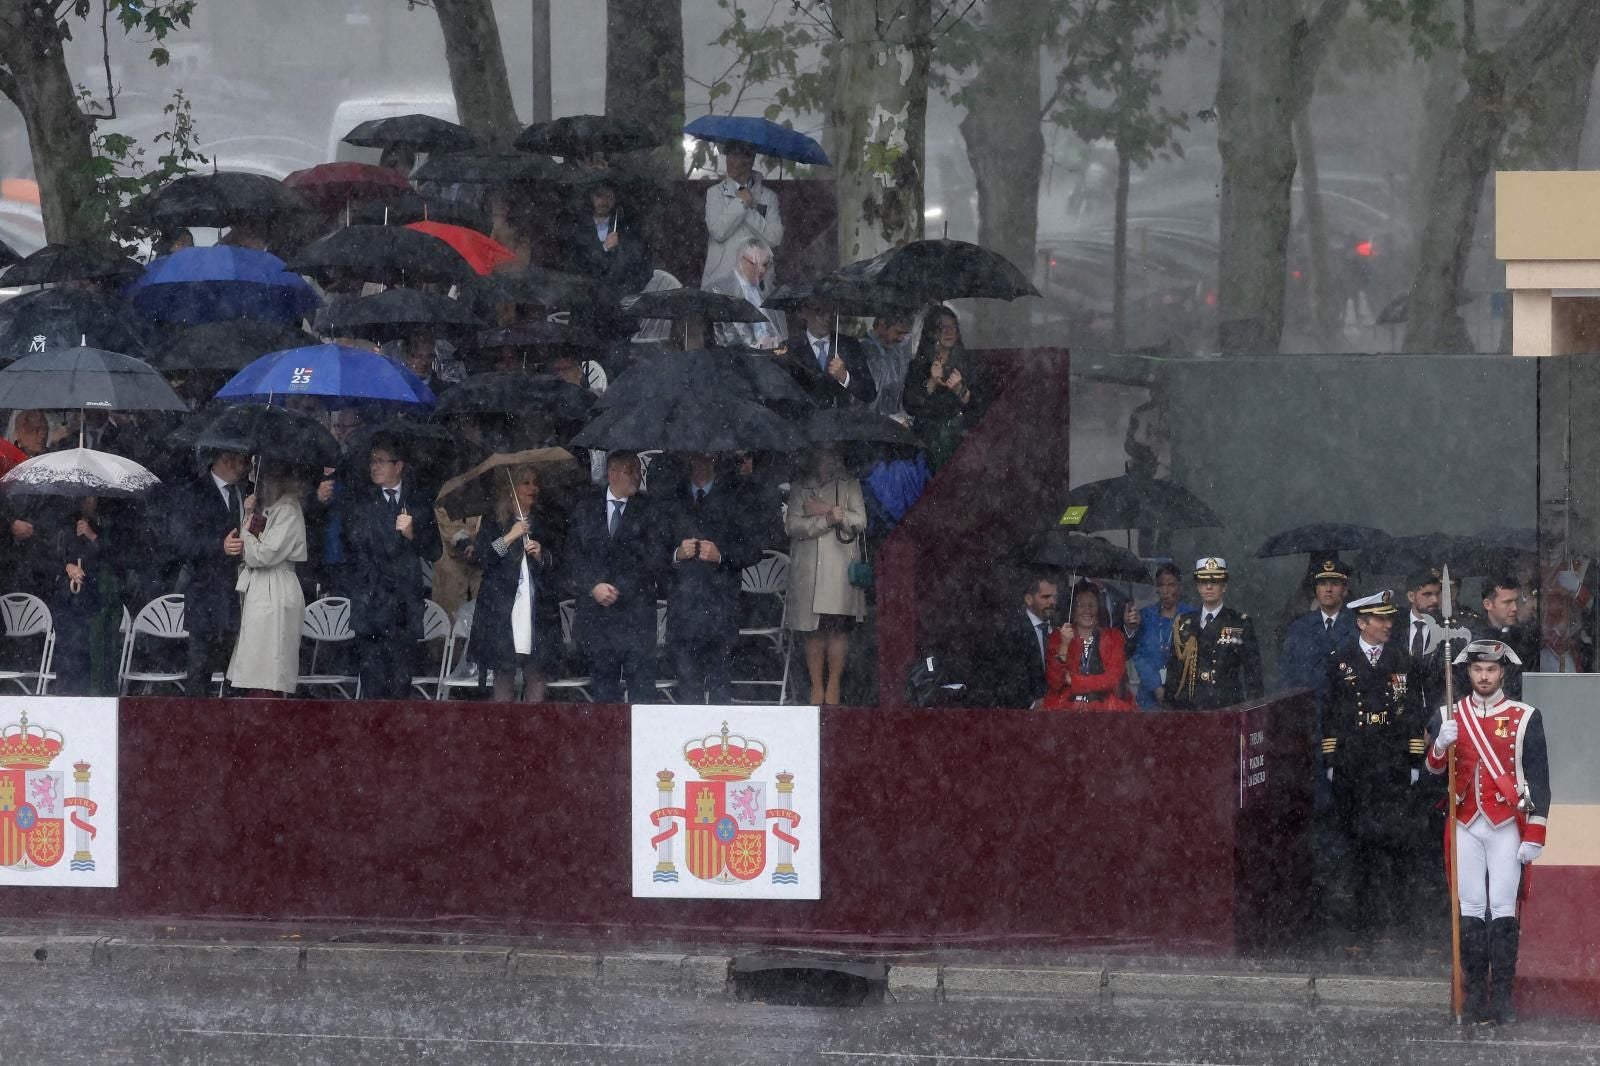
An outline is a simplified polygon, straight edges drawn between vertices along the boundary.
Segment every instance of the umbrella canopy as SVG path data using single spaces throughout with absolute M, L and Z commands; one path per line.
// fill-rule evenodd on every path
M 690 393 L 640 403 L 613 407 L 602 412 L 571 440 L 573 445 L 607 450 L 659 450 L 708 454 L 748 450 L 789 452 L 804 447 L 804 439 L 791 424 L 756 402 L 734 396 Z
M 590 278 L 536 266 L 531 266 L 522 270 L 500 271 L 476 278 L 466 286 L 466 298 L 475 305 L 505 303 L 531 304 L 554 310 L 566 310 L 591 306 L 601 299 L 600 289 Z
M 316 344 L 318 338 L 301 330 L 284 325 L 247 319 L 237 319 L 193 326 L 178 332 L 169 343 L 160 348 L 156 364 L 165 371 L 191 370 L 238 371 L 256 359 L 269 353 Z
M 883 290 L 901 293 L 909 303 L 918 304 L 965 298 L 987 298 L 1011 300 L 1024 296 L 1038 296 L 1038 292 L 1017 267 L 998 254 L 968 242 L 948 239 L 914 241 L 871 258 L 849 264 L 837 271 L 836 276 L 843 281 L 862 280 L 873 282 Z
M 297 191 L 307 200 L 325 213 L 331 213 L 342 209 L 351 203 L 373 198 L 403 194 L 410 191 L 410 185 L 405 176 L 393 168 L 358 162 L 329 162 L 292 172 L 283 179 L 284 186 Z
M 1474 536 L 1435 532 L 1394 537 L 1362 553 L 1366 569 L 1379 574 L 1409 574 L 1418 570 L 1448 566 L 1455 577 L 1496 576 L 1515 569 L 1519 563 L 1527 561 L 1534 553 Z
M 52 349 L 23 358 L 0 370 L 0 409 L 42 409 L 49 410 L 91 408 L 106 410 L 186 411 L 189 407 L 151 365 L 130 356 L 86 347 Z
M 183 175 L 155 190 L 135 198 L 127 208 L 128 217 L 135 225 L 162 231 L 190 226 L 223 228 L 244 223 L 272 223 L 304 214 L 310 210 L 309 202 L 275 179 L 254 173 L 234 172 Z
M 1130 581 L 1147 584 L 1151 582 L 1151 575 L 1147 565 L 1130 551 L 1094 536 L 1055 528 L 1036 535 L 1029 540 L 1021 555 L 1021 560 L 1028 565 L 1060 569 L 1075 575 L 1110 580 Z
M 286 270 L 282 260 L 267 252 L 240 247 L 220 246 L 187 248 L 154 260 L 127 290 L 134 307 L 155 320 L 195 324 L 243 318 L 286 323 L 296 321 L 323 302 L 304 277 Z
M 527 126 L 514 142 L 514 147 L 523 151 L 572 159 L 599 154 L 611 154 L 656 147 L 662 139 L 638 121 L 619 116 L 583 114 L 563 117 Z
M 851 443 L 882 444 L 914 449 L 922 447 L 922 442 L 910 429 L 894 419 L 876 412 L 866 405 L 852 405 L 814 410 L 806 419 L 805 432 L 807 439 L 814 443 L 842 442 Z
M 700 139 L 719 143 L 740 142 L 752 145 L 761 154 L 805 164 L 832 165 L 819 143 L 808 136 L 764 118 L 726 115 L 707 115 L 696 119 L 684 127 L 684 132 Z
M 327 343 L 272 353 L 257 359 L 231 378 L 216 395 L 216 399 L 234 402 L 269 401 L 294 396 L 315 396 L 327 401 L 373 401 L 429 408 L 437 401 L 425 383 L 404 366 L 379 353 L 338 344 Z
M 78 497 L 135 498 L 161 483 L 158 477 L 140 465 L 121 456 L 85 448 L 75 448 L 43 454 L 21 463 L 0 478 L 0 491 L 8 495 L 34 495 Z
M 465 517 L 486 513 L 494 497 L 492 491 L 482 491 L 489 487 L 481 482 L 503 475 L 499 471 L 519 466 L 532 466 L 548 468 L 571 464 L 574 460 L 572 453 L 561 447 L 544 447 L 513 452 L 493 454 L 463 473 L 451 478 L 440 486 L 436 499 L 440 505 L 448 505 L 452 513 L 460 513 Z M 474 497 L 465 501 L 456 501 L 458 496 Z M 458 502 L 466 502 L 465 508 L 456 506 Z
M 455 249 L 477 274 L 486 275 L 502 264 L 515 261 L 516 256 L 512 251 L 493 238 L 469 228 L 437 221 L 424 221 L 407 223 L 406 228 L 436 237 Z
M 604 347 L 604 341 L 587 330 L 557 321 L 535 320 L 480 331 L 472 338 L 471 347 L 481 349 L 509 346 L 515 347 L 566 346 L 589 347 Z
M 1206 504 L 1186 488 L 1173 482 L 1134 474 L 1125 475 L 1086 484 L 1068 491 L 1067 506 L 1087 508 L 1074 528 L 1082 532 L 1125 529 L 1145 529 L 1162 530 L 1222 526 L 1221 521 Z
M 72 281 L 102 281 L 120 283 L 134 280 L 144 271 L 142 266 L 110 245 L 83 243 L 79 244 L 49 244 L 0 271 L 0 286 L 49 285 Z
M 320 419 L 274 406 L 252 404 L 229 409 L 199 432 L 195 446 L 198 451 L 232 451 L 286 463 L 324 468 L 335 466 L 339 455 L 338 443 Z
M 409 469 L 424 483 L 435 484 L 445 475 L 459 469 L 465 459 L 482 453 L 482 449 L 437 423 L 400 415 L 376 425 L 362 427 L 349 436 L 344 447 L 340 475 L 347 480 L 365 481 L 368 471 L 367 460 L 376 441 L 398 443 Z
M 11 265 L 23 258 L 18 253 L 3 241 L 0 241 L 0 267 Z
M 354 225 L 336 231 L 310 244 L 291 260 L 289 268 L 297 272 L 318 275 L 340 273 L 352 278 L 388 285 L 399 285 L 432 282 L 451 284 L 466 281 L 476 276 L 474 270 L 450 245 L 434 236 L 401 226 Z
M 609 384 L 598 404 L 606 409 L 633 404 L 645 405 L 669 397 L 682 397 L 697 394 L 759 402 L 791 404 L 806 408 L 813 406 L 811 399 L 790 374 L 768 354 L 756 355 L 726 348 L 683 352 L 661 352 L 653 357 L 641 357 Z
M 446 152 L 473 149 L 478 143 L 476 136 L 460 124 L 429 115 L 414 113 L 368 120 L 351 129 L 343 138 L 344 142 L 361 147 L 385 148 L 390 147 L 406 148 L 418 152 Z
M 493 152 L 467 151 L 433 156 L 413 173 L 412 180 L 418 183 L 499 185 L 520 182 L 551 181 L 564 182 L 573 177 L 575 171 L 560 166 L 542 157 L 524 152 Z
M 688 287 L 678 287 L 628 296 L 620 302 L 625 314 L 642 319 L 660 319 L 679 320 L 698 317 L 703 317 L 713 322 L 762 322 L 767 321 L 761 311 L 742 298 Z
M 809 283 L 798 283 L 781 286 L 762 300 L 763 308 L 792 312 L 809 303 L 820 303 L 845 316 L 873 316 L 890 313 L 914 314 L 918 305 L 901 292 L 862 281 L 840 278 L 836 275 L 828 275 Z
M 330 334 L 365 338 L 376 341 L 399 339 L 425 332 L 454 336 L 480 329 L 486 323 L 462 303 L 441 294 L 401 288 L 390 288 L 380 293 L 337 303 L 328 310 L 323 327 Z
M 0 304 L 0 362 L 51 349 L 85 344 L 141 356 L 150 351 L 150 326 L 128 302 L 118 297 L 82 289 L 57 287 L 25 293 Z
M 440 197 L 428 197 L 410 191 L 400 194 L 365 200 L 340 216 L 347 224 L 384 225 L 404 225 L 414 222 L 435 221 L 468 228 L 485 234 L 492 230 L 492 221 L 486 212 L 471 202 Z
M 574 422 L 586 419 L 593 409 L 594 398 L 587 390 L 549 375 L 533 375 L 512 371 L 474 374 L 445 393 L 434 413 L 435 419 L 478 414 L 514 415 L 541 415 Z
M 1265 558 L 1302 553 L 1316 554 L 1380 548 L 1391 539 L 1387 533 L 1377 528 L 1345 523 L 1322 522 L 1305 525 L 1282 531 L 1268 538 L 1255 553 L 1258 558 Z

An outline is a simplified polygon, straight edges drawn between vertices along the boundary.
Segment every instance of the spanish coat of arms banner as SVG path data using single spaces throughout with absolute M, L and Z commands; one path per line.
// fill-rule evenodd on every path
M 820 899 L 821 867 L 819 712 L 817 707 L 687 706 L 640 705 L 632 708 L 632 884 L 635 897 L 758 899 Z
M 118 701 L 114 698 L 0 697 L 0 886 L 116 887 L 118 875 L 117 832 Z

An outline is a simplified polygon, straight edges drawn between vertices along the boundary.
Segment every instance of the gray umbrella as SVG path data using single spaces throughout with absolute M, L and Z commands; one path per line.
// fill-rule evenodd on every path
M 138 358 L 88 347 L 55 348 L 20 359 L 0 371 L 0 409 L 33 409 L 58 410 L 87 408 L 111 410 L 186 411 L 188 406 L 155 369 Z
M 76 448 L 42 454 L 19 464 L 0 478 L 0 491 L 8 495 L 29 495 L 130 498 L 140 496 L 160 483 L 154 474 L 133 461 L 117 455 L 85 448 Z

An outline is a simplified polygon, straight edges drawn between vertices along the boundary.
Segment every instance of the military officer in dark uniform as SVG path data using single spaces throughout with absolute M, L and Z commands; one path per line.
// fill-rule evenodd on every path
M 1380 936 L 1396 928 L 1405 915 L 1405 891 L 1411 871 L 1407 868 L 1422 811 L 1415 787 L 1423 767 L 1426 718 L 1409 653 L 1389 639 L 1398 611 L 1388 590 L 1352 602 L 1358 633 L 1328 656 L 1324 693 L 1322 754 L 1333 795 L 1335 824 L 1343 840 L 1348 897 L 1342 917 L 1344 930 L 1358 935 Z
M 1335 554 L 1313 560 L 1309 575 L 1313 583 L 1316 605 L 1312 610 L 1296 618 L 1287 629 L 1279 658 L 1279 675 L 1283 688 L 1317 688 L 1324 680 L 1324 662 L 1330 652 L 1356 633 L 1352 613 L 1344 606 L 1348 593 L 1349 569 Z
M 1175 622 L 1164 687 L 1157 692 L 1158 699 L 1173 709 L 1204 710 L 1224 708 L 1262 696 L 1261 658 L 1253 623 L 1246 614 L 1224 605 L 1228 574 L 1226 560 L 1215 556 L 1197 560 L 1194 574 L 1200 605 L 1198 613 L 1180 615 Z

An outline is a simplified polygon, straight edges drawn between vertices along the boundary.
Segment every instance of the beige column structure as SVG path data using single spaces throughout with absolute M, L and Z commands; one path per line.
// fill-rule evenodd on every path
M 1496 256 L 1506 264 L 1506 283 L 1511 295 L 1512 353 L 1518 356 L 1543 356 L 1600 352 L 1600 171 L 1561 171 L 1553 172 L 1501 172 L 1496 174 Z

